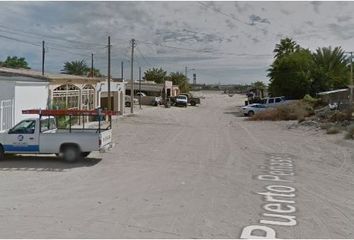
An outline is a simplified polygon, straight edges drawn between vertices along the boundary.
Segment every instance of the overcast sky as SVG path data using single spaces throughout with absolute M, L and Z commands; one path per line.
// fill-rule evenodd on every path
M 33 69 L 41 70 L 41 41 L 46 40 L 46 72 L 60 72 L 65 61 L 85 59 L 90 66 L 91 52 L 95 53 L 95 67 L 99 68 L 103 74 L 107 74 L 107 36 L 111 36 L 112 52 L 112 73 L 114 77 L 121 77 L 120 62 L 125 61 L 124 77 L 129 78 L 130 39 L 135 38 L 137 42 L 135 54 L 135 78 L 138 77 L 138 65 L 144 70 L 153 67 L 161 67 L 169 72 L 174 71 L 184 72 L 187 65 L 190 79 L 193 73 L 197 73 L 197 83 L 249 83 L 259 80 L 267 82 L 266 70 L 272 62 L 274 46 L 284 37 L 291 37 L 303 47 L 313 50 L 318 47 L 333 46 L 340 46 L 347 51 L 354 50 L 354 2 L 193 2 L 0 2 L 0 59 L 4 60 L 8 55 L 25 57 Z

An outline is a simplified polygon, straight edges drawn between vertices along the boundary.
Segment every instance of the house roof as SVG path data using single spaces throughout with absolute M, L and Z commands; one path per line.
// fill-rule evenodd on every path
M 336 93 L 348 91 L 347 87 L 346 89 L 339 89 L 328 91 L 317 93 L 319 95 L 327 95 Z
M 76 81 L 74 80 L 80 81 L 99 82 L 104 80 L 104 78 L 94 78 L 90 77 L 73 75 L 65 74 L 60 74 L 46 73 L 42 76 L 42 72 L 26 69 L 15 69 L 0 67 L 0 76 L 18 76 L 34 78 L 39 79 L 46 80 L 50 82 L 55 81 Z

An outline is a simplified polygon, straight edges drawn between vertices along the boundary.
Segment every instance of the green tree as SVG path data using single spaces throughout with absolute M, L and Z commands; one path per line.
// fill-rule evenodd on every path
M 26 69 L 30 69 L 27 62 L 24 57 L 19 58 L 15 56 L 11 57 L 12 56 L 8 56 L 6 60 L 4 62 L 0 62 L 0 66 L 10 68 L 14 68 L 16 69 L 21 68 Z
M 281 96 L 283 95 L 292 98 L 301 98 L 310 92 L 311 84 L 311 70 L 313 66 L 313 59 L 310 51 L 305 49 L 300 49 L 294 52 L 286 54 L 279 58 L 274 62 L 269 70 L 268 76 L 270 77 L 269 92 L 274 96 Z
M 264 91 L 265 91 L 267 86 L 261 81 L 257 81 L 253 83 L 252 82 L 252 87 L 259 91 L 260 97 L 262 97 L 263 99 L 264 95 Z
M 300 46 L 294 41 L 290 38 L 283 38 L 285 39 L 281 39 L 279 44 L 276 44 L 275 48 L 273 52 L 275 53 L 275 58 L 278 59 L 289 54 L 297 51 L 300 50 Z
M 185 93 L 190 91 L 190 86 L 188 82 L 188 80 L 185 75 L 179 72 L 171 72 L 169 76 L 168 75 L 168 80 L 172 81 L 173 83 L 173 85 L 177 85 L 179 88 L 181 92 Z
M 88 73 L 88 77 L 103 77 L 104 75 L 100 73 L 100 70 L 95 68 L 92 69 L 94 71 L 91 71 L 91 67 L 90 69 L 89 67 Z
M 257 89 L 261 90 L 265 90 L 266 88 L 266 84 L 265 86 L 264 82 L 260 81 L 255 81 L 257 82 L 252 83 L 252 86 Z
M 144 79 L 147 81 L 153 81 L 160 84 L 163 83 L 165 81 L 167 74 L 168 73 L 161 68 L 160 69 L 156 68 L 151 68 L 153 69 L 149 69 L 144 72 Z
M 89 73 L 90 69 L 87 65 L 85 61 L 86 60 L 76 60 L 78 61 L 65 62 L 64 65 L 63 70 L 62 68 L 61 73 L 66 74 L 79 75 L 81 76 L 86 75 Z
M 311 87 L 312 96 L 319 92 L 324 91 L 341 88 L 345 87 L 349 83 L 350 71 L 347 65 L 348 61 L 343 50 L 339 47 L 335 47 L 333 50 L 331 47 L 322 47 L 324 48 L 319 48 L 311 55 L 313 56 L 314 66 L 312 70 L 312 77 L 313 79 Z

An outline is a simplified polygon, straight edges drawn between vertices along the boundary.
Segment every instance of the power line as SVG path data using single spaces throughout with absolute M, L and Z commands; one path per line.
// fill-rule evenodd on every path
M 137 44 L 136 50 L 137 48 L 137 51 L 140 55 L 144 61 L 148 66 L 152 66 L 146 59 L 142 53 L 138 45 Z
M 19 39 L 12 37 L 7 36 L 0 34 L 0 38 L 2 38 L 15 41 L 28 44 L 39 47 L 42 45 L 38 44 L 28 41 L 20 39 Z

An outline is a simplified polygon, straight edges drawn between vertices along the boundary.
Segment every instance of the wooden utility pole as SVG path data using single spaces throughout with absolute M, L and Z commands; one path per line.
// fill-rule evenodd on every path
M 353 83 L 353 60 L 352 62 L 353 56 L 352 57 L 353 53 L 351 50 L 350 55 L 350 71 L 351 69 L 350 76 L 350 85 L 351 83 L 350 90 L 350 105 L 352 109 L 353 99 L 353 86 L 354 88 Z
M 122 60 L 121 65 L 121 77 L 123 83 L 124 71 L 124 63 Z
M 93 53 L 91 55 L 91 77 L 94 77 L 94 72 L 93 65 L 94 67 Z
M 45 56 L 45 41 L 42 41 L 42 75 L 44 75 L 44 70 Z
M 134 82 L 133 71 L 134 51 L 135 43 L 135 39 L 132 39 L 131 42 L 131 48 L 132 46 L 131 53 L 131 113 L 134 113 Z
M 141 110 L 141 101 L 142 97 L 141 92 L 141 79 L 142 81 L 141 76 L 141 67 L 139 67 L 139 94 L 140 92 L 139 97 L 139 107 Z
M 111 49 L 110 36 L 108 36 L 108 75 L 107 73 L 108 77 L 108 109 L 109 111 L 113 110 L 111 108 Z M 110 124 L 110 126 L 112 121 L 111 116 L 109 116 Z
M 185 66 L 185 76 L 188 82 L 188 77 L 187 74 L 188 74 L 187 71 L 188 73 L 187 66 Z

